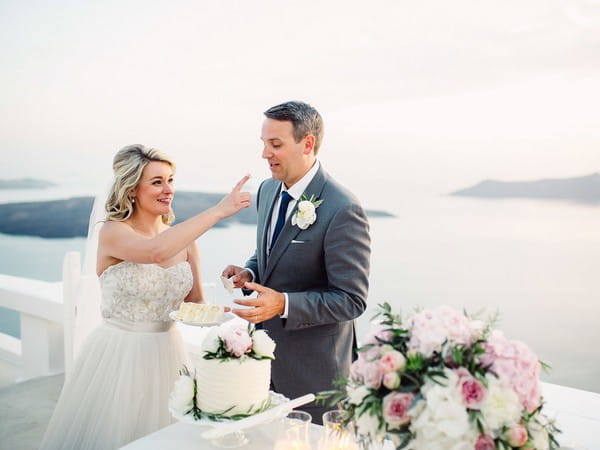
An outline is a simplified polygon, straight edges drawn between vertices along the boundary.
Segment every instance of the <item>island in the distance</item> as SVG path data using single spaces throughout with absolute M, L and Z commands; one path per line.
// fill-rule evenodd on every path
M 56 184 L 52 182 L 46 180 L 31 178 L 19 178 L 21 179 L 4 180 L 0 180 L 0 189 L 6 190 L 11 189 L 42 189 L 56 186 Z
M 533 181 L 525 181 L 511 182 L 492 180 L 486 180 L 467 188 L 453 192 L 449 195 L 489 198 L 525 198 L 548 199 L 562 199 L 595 204 L 600 203 L 600 173 L 594 173 L 586 176 L 558 179 L 545 179 Z
M 89 216 L 94 202 L 93 197 L 77 197 L 69 199 L 46 201 L 0 204 L 0 233 L 41 237 L 47 238 L 87 237 Z M 179 191 L 175 197 L 173 207 L 176 218 L 176 224 L 218 203 L 224 194 Z M 250 224 L 257 224 L 257 214 L 254 206 L 243 210 L 222 222 L 216 226 L 226 226 L 232 223 Z M 395 217 L 384 211 L 367 210 L 367 214 L 371 217 Z

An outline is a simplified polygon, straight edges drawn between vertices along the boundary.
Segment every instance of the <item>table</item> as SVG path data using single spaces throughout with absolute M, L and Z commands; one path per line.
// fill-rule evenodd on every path
M 218 449 L 210 441 L 202 438 L 201 435 L 208 427 L 182 423 L 180 422 L 169 426 L 135 441 L 122 448 L 122 450 L 163 450 L 167 449 L 184 450 L 193 450 Z M 243 431 L 249 440 L 248 444 L 239 448 L 245 450 L 263 450 L 272 449 L 276 441 L 279 430 L 279 425 L 275 422 L 270 423 L 245 430 Z M 311 449 L 316 450 L 318 447 L 318 441 L 321 435 L 322 426 L 311 424 L 310 429 Z
M 545 408 L 548 417 L 556 419 L 558 427 L 564 432 L 557 437 L 565 450 L 600 450 L 600 394 L 552 384 L 543 383 L 543 393 L 547 404 Z M 122 448 L 126 450 L 162 450 L 166 449 L 187 450 L 194 450 L 215 449 L 211 442 L 202 438 L 201 434 L 208 428 L 190 424 L 176 423 L 135 441 Z M 278 423 L 275 422 L 263 425 L 244 431 L 251 442 L 240 449 L 247 450 L 264 450 L 273 448 L 279 429 Z M 318 450 L 318 442 L 322 434 L 323 427 L 311 424 L 310 431 L 312 450 Z

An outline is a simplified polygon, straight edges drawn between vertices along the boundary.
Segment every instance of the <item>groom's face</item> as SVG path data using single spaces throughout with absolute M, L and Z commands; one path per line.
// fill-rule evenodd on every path
M 280 121 L 267 118 L 263 124 L 261 138 L 264 144 L 262 153 L 262 157 L 268 161 L 272 177 L 283 182 L 288 188 L 300 180 L 309 169 L 314 161 L 314 154 L 311 155 L 312 149 L 307 143 L 307 137 L 303 138 L 300 142 L 296 142 L 293 135 L 293 126 L 291 121 Z

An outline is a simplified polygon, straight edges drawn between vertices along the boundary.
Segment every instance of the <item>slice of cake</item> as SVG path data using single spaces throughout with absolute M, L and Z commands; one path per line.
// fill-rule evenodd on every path
M 238 414 L 254 413 L 261 409 L 269 399 L 269 392 L 271 368 L 271 361 L 274 357 L 275 344 L 264 330 L 257 330 L 241 326 L 233 327 L 220 326 L 211 328 L 201 346 L 201 355 L 191 355 L 196 371 L 197 390 L 196 403 L 199 409 L 205 413 L 220 414 L 229 417 Z
M 176 314 L 177 318 L 185 322 L 196 323 L 213 323 L 218 322 L 222 319 L 224 312 L 224 307 L 219 305 L 212 305 L 201 303 L 183 302 Z

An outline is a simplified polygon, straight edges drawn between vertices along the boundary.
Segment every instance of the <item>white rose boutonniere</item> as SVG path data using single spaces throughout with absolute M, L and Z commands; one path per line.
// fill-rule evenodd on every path
M 305 230 L 310 226 L 315 223 L 316 219 L 317 219 L 316 210 L 323 202 L 323 200 L 318 200 L 313 194 L 309 199 L 303 194 L 297 205 L 296 210 L 291 219 L 291 223 L 294 227 L 297 225 L 300 229 Z

